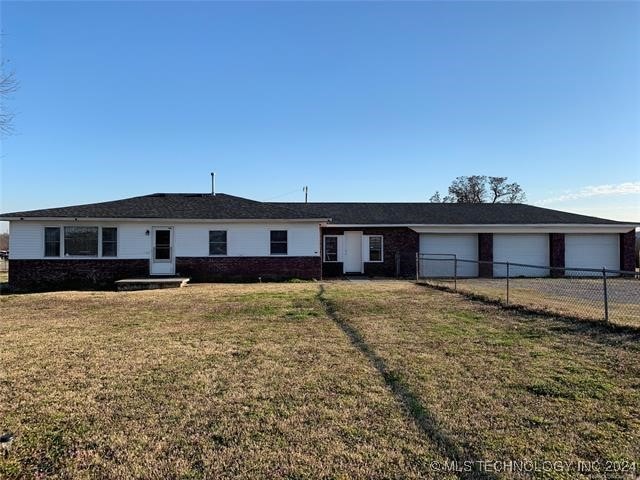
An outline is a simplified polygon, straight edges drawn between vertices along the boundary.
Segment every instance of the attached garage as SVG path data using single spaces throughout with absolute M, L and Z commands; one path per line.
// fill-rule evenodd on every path
M 620 267 L 620 239 L 618 234 L 565 234 L 565 267 L 570 268 L 600 268 L 604 267 L 608 269 L 618 270 Z
M 420 254 L 435 254 L 432 258 L 422 259 L 421 274 L 425 276 L 434 277 L 438 277 L 453 276 L 454 269 L 453 255 L 460 260 L 467 260 L 478 261 L 478 239 L 477 234 L 438 234 L 424 233 L 420 235 Z M 457 275 L 461 277 L 473 277 L 478 276 L 478 263 L 470 263 L 459 261 L 457 267 Z
M 549 234 L 494 234 L 493 239 L 493 258 L 494 262 L 507 262 L 546 267 L 549 266 L 550 259 Z M 510 276 L 525 276 L 536 277 L 549 275 L 549 269 L 510 266 Z M 494 265 L 494 277 L 502 277 L 506 276 L 506 266 L 502 265 Z

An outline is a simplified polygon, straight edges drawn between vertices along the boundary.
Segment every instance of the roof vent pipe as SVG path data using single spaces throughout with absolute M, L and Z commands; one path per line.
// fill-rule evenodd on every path
M 211 186 L 211 195 L 214 196 L 216 195 L 215 188 L 215 172 L 211 172 L 212 185 Z

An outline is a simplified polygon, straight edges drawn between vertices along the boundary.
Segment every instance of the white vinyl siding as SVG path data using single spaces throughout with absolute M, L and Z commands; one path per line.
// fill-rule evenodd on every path
M 39 223 L 25 223 L 11 222 L 10 225 L 9 250 L 11 259 L 37 259 L 44 258 L 44 226 Z
M 570 268 L 600 268 L 604 267 L 608 269 L 618 270 L 620 267 L 620 240 L 618 234 L 567 234 L 565 237 L 565 267 Z
M 209 256 L 209 230 L 227 230 L 227 256 L 270 256 L 270 230 L 287 230 L 287 255 L 281 256 L 319 256 L 320 234 L 318 224 L 205 224 L 201 225 L 189 224 L 177 224 L 175 228 L 175 237 L 174 244 L 177 257 L 202 257 Z
M 549 235 L 546 233 L 542 234 L 495 234 L 493 237 L 493 258 L 494 262 L 507 262 L 547 267 L 549 266 L 550 258 Z M 536 277 L 549 275 L 549 270 L 545 268 L 531 268 L 515 266 L 510 266 L 510 276 L 516 277 L 519 276 Z M 502 277 L 506 276 L 506 266 L 502 265 L 494 265 L 494 276 L 498 277 Z
M 476 234 L 420 234 L 420 254 L 439 254 L 456 255 L 456 259 L 478 261 L 478 238 Z M 427 276 L 432 276 L 437 277 L 453 275 L 453 267 L 452 257 L 441 255 L 435 255 L 432 259 L 422 260 L 421 268 Z M 457 275 L 461 277 L 474 277 L 478 275 L 478 265 L 475 263 L 469 263 L 461 261 L 457 266 Z M 450 260 L 438 260 L 438 258 L 448 259 Z
M 319 256 L 320 248 L 320 234 L 318 224 L 314 223 L 229 223 L 225 224 L 207 223 L 167 223 L 160 220 L 156 222 L 99 222 L 11 221 L 10 226 L 10 254 L 12 259 L 44 259 L 44 227 L 85 226 L 116 227 L 118 231 L 117 257 L 103 257 L 109 259 L 150 259 L 152 238 L 150 234 L 153 226 L 174 226 L 174 252 L 176 257 L 209 257 L 209 230 L 227 230 L 227 256 L 270 256 L 270 230 L 288 230 L 288 251 L 286 256 Z M 104 258 L 100 256 L 87 258 L 99 259 Z M 66 258 L 61 254 L 60 259 Z

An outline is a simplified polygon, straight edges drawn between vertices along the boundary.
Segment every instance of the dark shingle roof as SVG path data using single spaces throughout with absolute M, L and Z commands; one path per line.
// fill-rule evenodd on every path
M 303 212 L 274 204 L 260 202 L 225 194 L 195 194 L 158 193 L 149 195 L 106 202 L 2 214 L 6 217 L 25 217 L 106 218 L 149 218 L 182 219 L 241 220 L 258 219 L 302 219 L 307 218 Z
M 336 224 L 360 224 L 364 225 L 405 224 L 450 225 L 473 224 L 626 224 L 611 220 L 559 211 L 523 204 L 468 204 L 446 203 L 292 203 L 277 202 L 272 204 L 298 210 L 302 215 L 328 217 Z
M 329 219 L 336 224 L 382 225 L 389 224 L 404 225 L 520 224 L 631 224 L 521 204 L 454 204 L 430 203 L 310 203 L 261 202 L 225 194 L 177 193 L 157 193 L 148 195 L 106 202 L 3 214 L 0 218 L 137 218 L 218 220 L 301 219 Z

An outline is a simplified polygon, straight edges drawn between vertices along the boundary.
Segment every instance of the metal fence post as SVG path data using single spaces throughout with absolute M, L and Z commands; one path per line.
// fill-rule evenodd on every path
M 506 304 L 509 305 L 510 281 L 510 269 L 509 262 L 506 262 Z
M 419 280 L 419 253 L 416 253 L 416 282 L 420 281 Z
M 458 256 L 454 255 L 454 291 L 457 291 L 457 257 Z
M 609 322 L 608 296 L 607 287 L 607 283 L 606 268 L 604 267 L 602 268 L 603 280 L 603 286 L 604 302 L 604 306 L 605 322 Z

